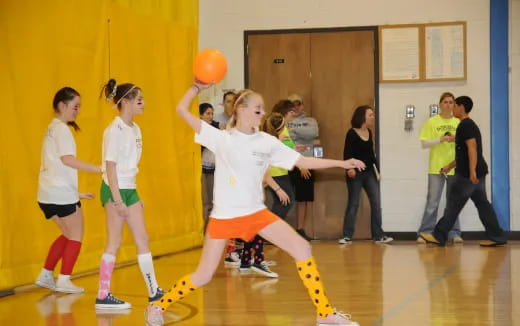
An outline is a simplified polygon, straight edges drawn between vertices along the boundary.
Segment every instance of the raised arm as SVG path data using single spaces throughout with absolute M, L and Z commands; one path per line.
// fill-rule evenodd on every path
M 200 90 L 210 87 L 213 84 L 202 84 L 196 81 L 188 89 L 184 95 L 181 99 L 176 109 L 178 114 L 198 133 L 200 132 L 201 122 L 200 118 L 196 116 L 189 112 L 189 108 L 193 100 L 198 94 Z

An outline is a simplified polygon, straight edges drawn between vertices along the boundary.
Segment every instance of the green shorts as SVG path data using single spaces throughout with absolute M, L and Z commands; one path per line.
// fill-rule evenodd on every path
M 128 207 L 140 201 L 140 198 L 136 190 L 137 189 L 119 189 L 122 200 L 125 204 Z M 103 181 L 102 182 L 100 192 L 100 199 L 103 207 L 107 203 L 114 201 L 111 191 L 108 185 Z

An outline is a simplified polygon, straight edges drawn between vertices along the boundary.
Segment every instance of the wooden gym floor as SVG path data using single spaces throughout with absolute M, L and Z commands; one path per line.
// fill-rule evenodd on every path
M 510 242 L 506 247 L 480 248 L 477 242 L 468 241 L 463 244 L 441 248 L 428 245 L 418 245 L 413 242 L 396 242 L 391 245 L 377 245 L 365 240 L 348 245 L 339 245 L 332 241 L 322 242 L 311 242 L 331 302 L 340 310 L 350 313 L 363 326 L 413 326 L 490 325 L 501 326 L 520 325 L 520 242 Z M 203 325 L 250 326 L 315 325 L 314 309 L 296 273 L 294 264 L 288 255 L 273 246 L 267 246 L 266 259 L 277 261 L 278 265 L 271 268 L 280 274 L 279 279 L 269 279 L 259 275 L 247 274 L 221 266 L 210 284 L 170 308 L 166 315 L 167 324 L 196 326 Z M 147 303 L 145 287 L 137 265 L 115 270 L 112 285 L 112 293 L 134 304 L 132 310 L 122 314 L 96 314 L 94 306 L 98 277 L 94 275 L 75 279 L 75 283 L 87 289 L 83 295 L 70 295 L 56 294 L 44 289 L 29 288 L 14 295 L 0 299 L 0 325 L 32 326 L 129 325 L 144 325 L 144 309 Z M 166 290 L 179 277 L 194 270 L 200 253 L 198 249 L 154 260 L 159 284 Z

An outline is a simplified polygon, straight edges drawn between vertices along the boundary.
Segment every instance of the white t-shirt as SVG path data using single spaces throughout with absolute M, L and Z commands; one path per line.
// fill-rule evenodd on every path
M 213 201 L 214 205 L 211 217 L 218 219 L 229 219 L 251 214 L 265 208 L 262 184 L 263 177 L 270 165 L 290 170 L 301 156 L 295 151 L 286 146 L 276 138 L 264 132 L 257 132 L 253 134 L 245 134 L 234 128 L 230 130 L 220 130 L 211 126 L 202 120 L 200 134 L 195 134 L 195 141 L 209 149 L 215 153 L 216 163 L 214 182 L 214 192 Z
M 127 125 L 119 116 L 116 116 L 112 123 L 105 129 L 103 137 L 102 162 L 103 166 L 103 180 L 108 185 L 108 180 L 106 172 L 106 161 L 111 161 L 116 163 L 116 170 L 118 181 L 119 189 L 136 189 L 136 176 L 138 172 L 138 165 L 142 151 L 142 137 L 140 129 L 134 121 L 132 126 Z
M 38 198 L 38 202 L 42 203 L 64 205 L 77 203 L 79 200 L 77 170 L 62 164 L 61 157 L 68 155 L 76 156 L 76 145 L 72 133 L 66 123 L 54 118 L 49 125 L 44 138 L 41 156 L 41 164 L 39 176 Z

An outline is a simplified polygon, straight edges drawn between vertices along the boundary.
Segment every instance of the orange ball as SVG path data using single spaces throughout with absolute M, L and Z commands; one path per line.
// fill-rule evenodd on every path
M 199 52 L 196 56 L 193 65 L 193 71 L 195 76 L 197 80 L 203 83 L 216 83 L 223 79 L 227 71 L 227 63 L 226 59 L 223 54 L 219 51 L 215 49 L 206 49 Z

